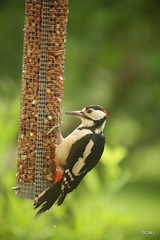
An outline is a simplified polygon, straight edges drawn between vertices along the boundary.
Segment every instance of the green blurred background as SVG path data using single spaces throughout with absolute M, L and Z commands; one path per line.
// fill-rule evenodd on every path
M 79 240 L 83 239 L 92 240 L 125 240 L 160 239 L 160 119 L 160 33 L 159 29 L 160 23 L 160 1 L 156 0 L 80 0 L 70 0 L 70 9 L 68 26 L 63 111 L 78 110 L 90 104 L 101 104 L 108 110 L 108 117 L 105 130 L 106 142 L 105 152 L 100 163 L 83 181 L 77 190 L 68 196 L 62 207 L 54 207 L 47 213 L 42 216 L 37 220 L 33 220 L 34 212 L 32 208 L 32 202 L 16 197 L 11 189 L 15 181 L 20 102 L 22 57 L 23 51 L 23 36 L 25 0 L 6 0 L 0 2 L 0 240 L 33 240 L 37 239 L 50 240 Z M 63 135 L 65 136 L 78 125 L 79 121 L 63 115 Z M 143 235 L 140 231 L 154 231 L 154 235 Z

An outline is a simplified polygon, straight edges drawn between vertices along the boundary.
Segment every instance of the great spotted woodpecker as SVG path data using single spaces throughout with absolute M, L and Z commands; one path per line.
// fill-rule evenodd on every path
M 44 212 L 50 209 L 53 204 L 57 201 L 57 204 L 60 206 L 63 202 L 67 194 L 71 192 L 78 186 L 80 182 L 87 173 L 97 164 L 100 159 L 104 149 L 105 139 L 103 132 L 107 116 L 107 113 L 104 108 L 98 105 L 91 105 L 86 107 L 81 111 L 77 111 L 67 112 L 66 114 L 72 115 L 77 117 L 81 119 L 82 123 L 69 135 L 65 139 L 60 136 L 60 140 L 58 145 L 56 148 L 56 155 L 57 163 L 61 171 L 61 175 L 57 179 L 55 183 L 44 191 L 37 197 L 35 199 L 33 205 L 35 209 L 41 206 L 41 208 L 34 217 L 36 218 Z

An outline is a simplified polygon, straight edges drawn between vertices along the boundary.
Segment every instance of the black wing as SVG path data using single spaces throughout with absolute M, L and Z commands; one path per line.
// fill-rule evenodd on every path
M 98 162 L 99 161 L 104 149 L 105 140 L 104 135 L 100 134 L 88 134 L 74 144 L 67 159 L 67 162 L 63 176 L 63 181 L 61 187 L 62 191 L 58 201 L 58 205 L 61 205 L 65 198 L 67 194 L 77 187 L 82 179 Z
M 90 155 L 89 153 L 86 159 L 85 160 L 85 164 L 83 168 L 82 166 L 81 172 L 85 172 L 85 171 L 89 172 L 92 168 L 94 168 L 99 161 L 102 155 L 104 149 L 105 139 L 105 138 L 103 134 L 93 134 L 92 133 L 91 140 L 93 143 L 92 150 L 91 148 Z
M 105 138 L 103 134 L 95 134 L 91 133 L 93 134 L 88 134 L 86 135 L 75 143 L 72 147 L 69 155 L 67 159 L 65 169 L 69 168 L 71 171 L 73 167 L 78 160 L 80 158 L 84 159 L 85 155 L 86 156 L 86 167 L 91 170 L 97 163 L 99 160 L 104 150 Z M 87 154 L 88 153 L 84 154 L 87 149 L 88 147 L 90 151 L 87 156 Z

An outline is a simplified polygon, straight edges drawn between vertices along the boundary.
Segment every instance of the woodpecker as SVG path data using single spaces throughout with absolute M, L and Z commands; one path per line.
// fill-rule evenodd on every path
M 97 105 L 91 105 L 84 108 L 80 111 L 76 111 L 66 112 L 66 114 L 74 116 L 80 118 L 82 123 L 69 135 L 65 139 L 60 135 L 57 147 L 55 152 L 57 164 L 59 169 L 59 173 L 54 184 L 49 187 L 35 198 L 33 205 L 35 210 L 36 209 L 41 206 L 41 209 L 36 213 L 35 218 L 39 217 L 43 212 L 45 212 L 51 208 L 53 204 L 57 201 L 57 205 L 60 206 L 63 202 L 67 194 L 73 191 L 79 184 L 83 178 L 88 172 L 94 168 L 100 159 L 104 149 L 105 139 L 103 132 L 107 117 L 107 113 L 105 109 L 101 106 Z

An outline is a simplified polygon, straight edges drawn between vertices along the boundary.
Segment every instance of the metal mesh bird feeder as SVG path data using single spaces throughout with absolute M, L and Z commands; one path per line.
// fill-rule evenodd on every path
M 61 124 L 61 112 L 63 92 L 65 55 L 66 43 L 66 32 L 68 16 L 68 0 L 26 0 L 25 11 L 24 43 L 23 54 L 22 77 L 22 87 L 20 113 L 20 124 L 18 142 L 17 175 L 16 176 L 15 191 L 18 196 L 32 200 L 40 193 L 54 182 L 56 174 L 56 165 L 54 160 L 55 152 L 55 148 L 57 140 L 57 129 L 51 130 L 55 125 Z

